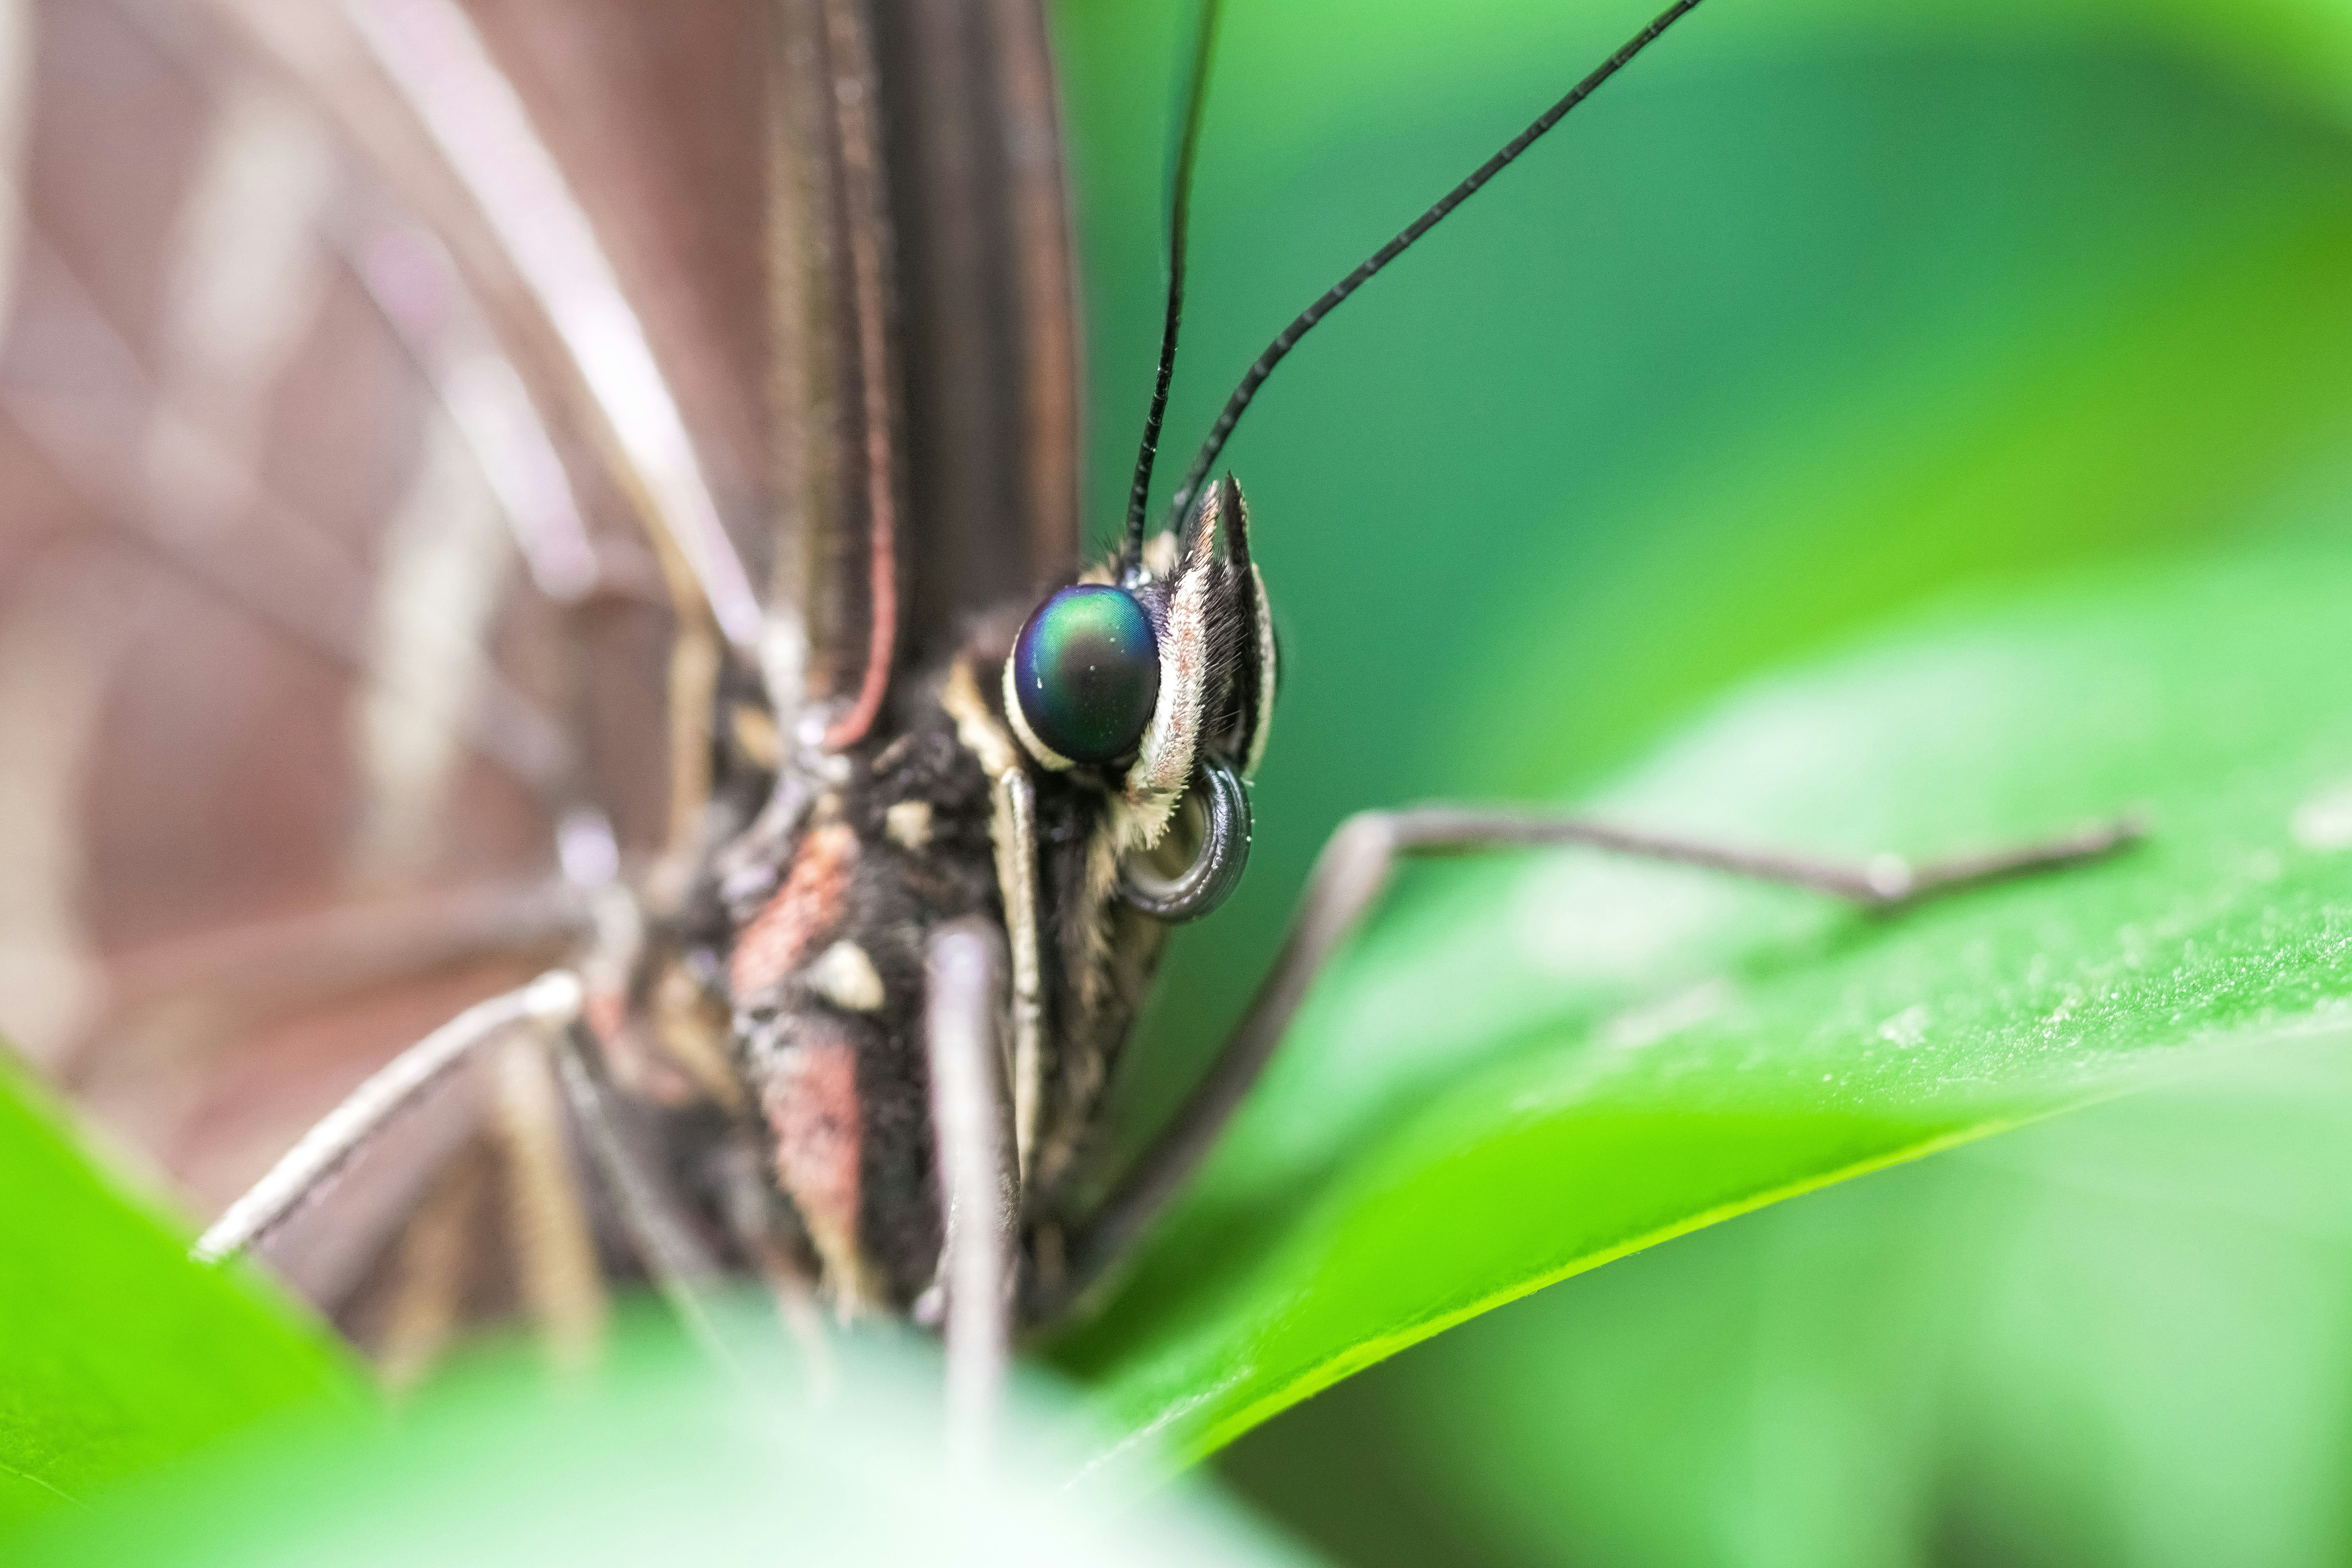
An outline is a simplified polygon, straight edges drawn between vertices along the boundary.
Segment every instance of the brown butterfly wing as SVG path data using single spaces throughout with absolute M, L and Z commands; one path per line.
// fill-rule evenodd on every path
M 0 730 L 1 852 L 9 870 L 0 1027 L 206 1213 L 218 1208 L 366 1073 L 457 1010 L 574 949 L 585 908 L 557 872 L 554 822 L 586 803 L 607 814 L 625 866 L 640 867 L 693 831 L 709 689 L 681 683 L 677 584 L 615 424 L 425 111 L 334 9 L 70 0 L 33 9 L 13 104 L 22 181 L 0 362 Z M 870 640 L 867 509 L 848 475 L 865 447 L 843 307 L 849 291 L 837 150 L 821 138 L 821 0 L 671 7 L 505 0 L 464 13 L 585 214 L 674 400 L 718 517 L 757 589 L 813 628 L 812 697 L 854 689 Z M 1034 5 L 890 2 L 868 15 L 884 126 L 893 458 L 907 650 L 941 644 L 960 616 L 1049 577 L 1076 550 L 1076 330 L 1049 61 Z M 279 1239 L 273 1259 L 397 1359 L 453 1320 L 549 1298 L 604 1200 L 554 1192 L 581 1164 L 553 1085 L 504 1055 L 454 1080 Z M 493 473 L 462 407 L 486 380 L 522 393 L 566 505 Z

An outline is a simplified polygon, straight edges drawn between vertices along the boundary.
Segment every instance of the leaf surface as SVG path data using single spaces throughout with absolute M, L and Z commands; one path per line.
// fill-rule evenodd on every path
M 1811 669 L 1752 684 L 1592 805 L 1608 819 L 1857 857 L 1885 848 L 1917 857 L 2016 840 L 2133 806 L 2152 812 L 2153 839 L 2108 864 L 1942 900 L 1893 920 L 1859 915 L 1802 894 L 1573 854 L 1518 857 L 1410 878 L 1399 902 L 1319 986 L 1264 1084 L 1111 1309 L 1065 1351 L 1126 1422 L 1205 1450 L 1347 1373 L 1467 1317 L 1622 1254 L 1784 1196 L 2297 1037 L 2352 1034 L 2352 721 L 2340 675 L 2352 660 L 2352 562 L 2315 551 L 2057 588 L 2019 602 L 1961 604 Z
M 132 1495 L 97 1515 L 52 1521 L 11 1544 L 10 1568 L 168 1561 L 178 1568 L 405 1568 L 415 1563 L 633 1568 L 653 1563 L 751 1568 L 780 1563 L 961 1563 L 1081 1568 L 1113 1563 L 1144 1568 L 1298 1568 L 1307 1560 L 1201 1486 L 1122 1463 L 1096 1464 L 1074 1485 L 1089 1448 L 1067 1393 L 1017 1380 L 992 1428 L 985 1486 L 950 1460 L 943 1434 L 940 1355 L 929 1337 L 875 1327 L 834 1335 L 814 1366 L 761 1291 L 711 1301 L 701 1341 L 650 1300 L 618 1314 L 605 1355 L 589 1373 L 551 1379 L 539 1348 L 520 1341 L 479 1350 L 415 1393 L 390 1421 L 319 1426 L 276 1435 Z
M 308 1406 L 347 1407 L 362 1403 L 360 1373 L 328 1334 L 243 1270 L 203 1268 L 186 1259 L 187 1238 L 117 1189 L 90 1164 L 30 1084 L 0 1060 L 0 1527 L 91 1499 L 111 1486 L 185 1458 L 266 1418 Z

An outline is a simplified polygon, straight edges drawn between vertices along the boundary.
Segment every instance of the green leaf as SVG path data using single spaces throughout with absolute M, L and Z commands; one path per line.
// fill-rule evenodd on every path
M 1218 1469 L 1359 1568 L 1449 1560 L 1475 1539 L 1480 1561 L 1677 1568 L 1891 1568 L 1961 1562 L 2278 1568 L 2352 1559 L 2352 1521 L 2342 1505 L 2352 1446 L 2341 1396 L 2352 1303 L 2352 1053 L 2321 1040 L 1808 1196 L 1653 1249 L 1447 1333 L 1310 1402 L 1228 1449 Z M 1370 1492 L 1347 1479 L 1381 1468 L 1413 1478 L 1412 1489 Z
M 266 1418 L 312 1406 L 348 1408 L 362 1400 L 358 1373 L 328 1334 L 244 1271 L 206 1268 L 187 1260 L 188 1237 L 125 1196 L 90 1165 L 19 1072 L 0 1058 L 0 1528 L 95 1497 L 126 1480 L 182 1459 Z
M 986 1487 L 971 1488 L 943 1446 L 940 1356 L 929 1337 L 887 1331 L 831 1334 L 818 1370 L 780 1329 L 772 1302 L 757 1294 L 719 1303 L 711 1318 L 721 1353 L 714 1358 L 656 1303 L 623 1314 L 600 1366 L 583 1378 L 549 1378 L 538 1347 L 515 1342 L 483 1352 L 427 1384 L 390 1420 L 266 1439 L 90 1517 L 58 1522 L 15 1543 L 10 1567 L 168 1561 L 181 1568 L 562 1563 L 572 1568 L 677 1563 L 698 1565 L 854 1563 L 1054 1565 L 1297 1565 L 1304 1561 L 1193 1483 L 1169 1488 L 1119 1462 L 1097 1466 L 1077 1485 L 1072 1476 L 1090 1451 L 1066 1394 L 1018 1384 L 990 1443 Z
M 2352 561 L 2318 551 L 2063 588 L 2007 605 L 1963 605 L 1809 671 L 1753 685 L 1594 805 L 1612 819 L 1848 855 L 1971 848 L 2063 828 L 2128 805 L 2153 809 L 2154 840 L 2111 863 L 1871 920 L 1791 892 L 1580 856 L 1524 858 L 1413 878 L 1399 908 L 1335 967 L 1193 1192 L 1150 1247 L 1129 1289 L 1066 1352 L 1125 1420 L 1195 1449 L 1212 1447 L 1333 1380 L 1469 1316 L 1619 1255 L 1767 1202 L 2301 1036 L 2352 1034 L 2352 716 L 2340 693 L 2352 647 Z

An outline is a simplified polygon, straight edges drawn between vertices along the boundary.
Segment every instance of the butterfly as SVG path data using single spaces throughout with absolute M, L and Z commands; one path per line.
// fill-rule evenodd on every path
M 1179 113 L 1160 353 L 1122 534 L 1106 559 L 1081 558 L 1074 279 L 1046 28 L 1034 5 L 931 7 L 816 0 L 687 19 L 610 6 L 539 18 L 470 14 L 449 0 L 361 0 L 308 19 L 220 0 L 75 12 L 41 46 L 59 71 L 135 59 L 140 127 L 201 126 L 174 201 L 141 204 L 130 175 L 31 200 L 6 395 L 22 458 L 112 532 L 155 610 L 72 634 L 121 636 L 156 708 L 201 691 L 209 730 L 123 768 L 121 841 L 170 844 L 107 910 L 109 1010 L 42 1054 L 202 1188 L 284 1129 L 288 1105 L 384 1059 L 205 1235 L 201 1258 L 255 1248 L 397 1372 L 422 1364 L 462 1321 L 520 1310 L 584 1355 L 612 1280 L 650 1281 L 691 1321 L 716 1280 L 752 1273 L 804 1327 L 817 1308 L 909 1315 L 946 1332 L 951 1380 L 985 1391 L 1019 1335 L 1083 1310 L 1194 1168 L 1274 1049 L 1318 968 L 1371 907 L 1401 858 L 1575 843 L 1790 882 L 1875 907 L 2108 852 L 2134 835 L 2128 822 L 1937 867 L 1830 864 L 1504 806 L 1367 813 L 1333 837 L 1248 1013 L 1182 1108 L 1138 1158 L 1113 1165 L 1101 1135 L 1108 1097 L 1171 924 L 1213 911 L 1246 867 L 1250 778 L 1272 745 L 1283 655 L 1241 485 L 1216 462 L 1261 386 L 1316 326 L 1697 6 L 1679 0 L 1286 325 L 1243 376 L 1153 527 L 1150 482 L 1181 334 L 1192 180 L 1213 79 L 1217 6 L 1199 9 Z M 173 837 L 175 823 L 226 810 L 233 829 Z M 146 250 L 110 242 L 147 213 Z

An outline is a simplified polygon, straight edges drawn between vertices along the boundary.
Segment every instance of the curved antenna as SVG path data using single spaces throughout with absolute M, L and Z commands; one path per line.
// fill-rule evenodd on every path
M 1202 0 L 1183 97 L 1185 105 L 1171 179 L 1169 237 L 1169 280 L 1156 379 L 1133 476 L 1119 567 L 1121 576 L 1139 561 L 1146 526 L 1148 498 L 1176 355 L 1181 314 L 1191 191 L 1195 156 L 1204 112 L 1210 59 L 1220 0 Z
M 1276 337 L 1250 368 L 1227 402 L 1171 501 L 1171 511 L 1179 517 L 1215 461 L 1244 410 L 1276 365 L 1318 322 L 1462 204 L 1698 4 L 1700 0 L 1678 0 L 1521 132 L 1402 231 L 1305 310 Z

